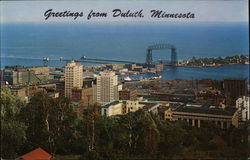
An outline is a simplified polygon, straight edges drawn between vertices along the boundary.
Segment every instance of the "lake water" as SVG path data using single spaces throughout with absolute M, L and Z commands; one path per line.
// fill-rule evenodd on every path
M 158 73 L 157 75 L 161 75 L 163 80 L 186 79 L 190 79 L 188 80 L 195 79 L 204 79 L 209 78 L 211 79 L 222 80 L 226 78 L 242 78 L 248 80 L 249 76 L 249 65 L 224 65 L 226 66 L 212 67 L 196 68 L 176 67 L 174 68 L 170 67 L 166 67 L 167 71 Z M 149 78 L 153 76 L 155 76 L 155 74 L 149 73 L 145 74 L 133 75 L 129 75 L 129 77 L 134 78 Z
M 58 59 L 62 57 L 69 59 L 78 59 L 83 56 L 95 58 L 100 58 L 126 60 L 141 62 L 145 62 L 146 56 L 146 50 L 149 45 L 160 43 L 168 43 L 176 46 L 178 60 L 191 59 L 193 56 L 198 57 L 223 57 L 249 53 L 248 46 L 248 24 L 244 23 L 200 23 L 178 24 L 172 24 L 168 23 L 164 24 L 100 24 L 34 24 L 1 24 L 1 68 L 7 65 L 22 65 L 26 66 L 39 65 L 43 65 L 42 57 L 48 57 L 51 59 Z M 190 79 L 211 78 L 215 79 L 232 78 L 248 78 L 248 73 L 249 69 L 248 65 L 234 65 L 232 66 L 225 66 L 209 68 L 184 68 L 180 67 L 163 73 L 164 79 L 170 79 L 181 78 Z M 160 51 L 153 51 L 153 60 L 170 60 L 170 50 L 162 50 Z M 48 66 L 63 66 L 65 63 L 58 61 L 50 61 Z

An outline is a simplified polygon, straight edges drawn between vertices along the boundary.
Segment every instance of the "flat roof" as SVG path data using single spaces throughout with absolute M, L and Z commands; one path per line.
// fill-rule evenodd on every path
M 245 81 L 245 79 L 241 78 L 225 78 L 224 81 L 227 80 L 231 80 L 229 81 L 233 80 L 231 81 L 238 80 Z
M 188 107 L 187 104 L 183 104 L 185 105 L 182 105 L 175 109 L 174 112 L 178 112 L 195 113 L 204 114 L 219 115 L 232 116 L 235 112 L 238 109 L 234 108 L 230 108 L 228 107 L 224 109 L 223 108 L 213 107 L 211 108 L 209 107 L 214 105 L 204 104 L 199 107 L 200 106 L 192 106 L 190 103 Z
M 145 102 L 140 102 L 138 103 L 144 105 L 143 108 L 143 110 L 148 110 L 158 104 L 159 103 Z
M 163 106 L 158 109 L 158 113 L 163 113 L 171 107 L 168 106 Z
M 120 102 L 118 100 L 111 102 L 107 103 L 100 107 L 103 108 L 107 108 L 112 105 L 115 105 L 123 102 Z

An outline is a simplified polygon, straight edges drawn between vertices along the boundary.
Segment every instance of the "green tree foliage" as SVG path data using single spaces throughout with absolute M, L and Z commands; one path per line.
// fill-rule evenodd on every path
M 23 144 L 24 144 L 26 139 L 26 135 L 25 131 L 27 127 L 22 123 L 15 121 L 7 121 L 3 120 L 1 126 L 1 135 L 2 157 L 8 159 L 12 159 L 17 157 L 20 152 L 21 149 Z
M 12 158 L 16 158 L 16 157 L 20 152 L 21 147 L 24 143 L 26 139 L 26 125 L 23 123 L 18 121 L 18 116 L 21 108 L 24 107 L 25 103 L 13 95 L 11 93 L 9 89 L 7 88 L 1 88 L 1 140 L 1 153 L 3 158 L 8 158 L 8 159 Z
M 77 116 L 69 99 L 65 98 L 51 98 L 46 95 L 38 94 L 31 98 L 27 105 L 11 94 L 8 89 L 4 88 L 1 91 L 1 122 L 2 158 L 15 158 L 36 148 L 40 147 L 52 154 L 69 155 L 75 154 L 82 155 L 80 159 L 130 159 L 139 158 L 143 159 L 150 158 L 195 158 L 207 158 L 230 157 L 238 159 L 247 157 L 248 150 L 247 141 L 247 132 L 246 128 L 239 129 L 233 127 L 223 130 L 211 123 L 202 123 L 202 128 L 196 128 L 188 125 L 186 121 L 178 121 L 172 122 L 159 119 L 157 116 L 141 110 L 123 115 L 111 117 L 101 116 L 95 106 L 90 106 L 88 110 L 83 114 Z
M 89 123 L 86 117 L 79 117 L 76 119 L 73 135 L 74 138 L 75 136 L 75 141 L 73 145 L 71 146 L 74 151 L 74 153 L 81 154 L 82 154 L 88 151 L 88 145 L 87 128 L 87 123 Z
M 18 116 L 19 113 L 21 108 L 24 107 L 25 103 L 20 100 L 20 99 L 13 95 L 12 94 L 9 88 L 4 87 L 2 88 L 1 89 L 1 118 L 4 120 L 17 120 Z
M 151 115 L 147 112 L 142 111 L 144 110 L 138 110 L 140 111 L 134 113 L 133 118 L 133 123 L 132 134 L 132 148 L 131 152 L 135 154 L 150 155 L 154 155 L 157 151 L 158 147 L 157 145 L 159 140 L 159 136 L 160 134 L 157 127 L 155 122 Z M 122 121 L 121 124 L 123 123 Z
M 160 146 L 159 151 L 160 149 L 160 155 L 163 155 L 168 157 L 172 157 L 174 156 L 182 150 L 184 143 L 185 139 L 184 139 L 187 134 L 184 129 L 179 126 L 181 124 L 176 124 L 169 122 L 163 121 L 159 124 L 159 128 L 161 135 L 159 145 Z
M 30 101 L 25 108 L 22 109 L 21 114 L 22 119 L 28 127 L 27 130 L 27 138 L 28 140 L 26 145 L 29 150 L 39 147 L 46 149 L 52 153 L 56 153 L 58 152 L 66 154 L 71 152 L 71 147 L 75 141 L 74 136 L 73 136 L 76 118 L 76 113 L 74 112 L 69 99 L 63 98 L 58 98 L 54 99 L 42 94 L 38 94 L 32 97 Z

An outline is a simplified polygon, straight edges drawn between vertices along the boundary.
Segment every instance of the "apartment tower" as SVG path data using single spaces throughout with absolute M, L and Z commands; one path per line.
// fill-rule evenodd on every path
M 116 74 L 115 76 L 115 72 L 109 71 L 103 71 L 105 72 L 101 72 L 96 78 L 97 78 L 96 84 L 94 87 L 94 98 L 95 102 L 102 104 L 108 103 L 114 101 L 114 100 L 118 100 L 118 78 Z
M 73 97 L 72 96 L 72 89 L 74 88 L 81 89 L 83 84 L 83 67 L 80 63 L 72 61 L 68 63 L 67 64 L 65 67 L 65 96 L 69 98 Z

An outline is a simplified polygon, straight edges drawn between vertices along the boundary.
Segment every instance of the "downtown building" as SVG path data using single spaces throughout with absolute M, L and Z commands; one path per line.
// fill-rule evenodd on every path
M 2 71 L 1 78 L 2 81 L 7 82 L 7 84 L 12 85 L 23 85 L 21 86 L 28 85 L 34 85 L 43 83 L 47 81 L 49 77 L 49 69 L 48 67 L 40 66 L 31 67 L 15 66 L 6 66 L 4 70 Z
M 188 103 L 180 106 L 173 110 L 171 115 L 172 119 L 169 119 L 173 121 L 180 120 L 188 121 L 187 122 L 187 123 L 193 126 L 195 126 L 199 128 L 204 125 L 206 125 L 207 122 L 211 122 L 223 129 L 228 128 L 232 125 L 238 128 L 239 124 L 238 123 L 238 112 L 236 108 L 229 107 L 223 108 L 217 106 L 206 104 L 192 103 Z
M 79 63 L 74 61 L 70 61 L 72 62 L 67 63 L 65 67 L 65 96 L 69 98 L 72 98 L 72 89 L 81 89 L 83 85 L 83 66 Z
M 137 98 L 137 91 L 135 90 L 123 89 L 125 90 L 120 90 L 119 93 L 119 100 L 136 100 Z
M 238 109 L 239 113 L 239 121 L 244 122 L 246 122 L 250 120 L 250 97 L 248 96 L 243 96 L 239 97 L 236 101 L 236 108 Z
M 141 109 L 146 112 L 149 112 L 155 115 L 159 114 L 158 113 L 158 108 L 160 107 L 160 103 L 153 102 L 149 101 L 133 100 L 118 100 L 108 103 L 105 104 L 101 106 L 101 115 L 109 117 L 117 116 L 126 114 L 131 112 L 135 112 Z
M 226 105 L 231 106 L 236 106 L 236 101 L 239 97 L 244 96 L 246 96 L 247 90 L 247 84 L 245 79 L 224 79 L 224 92 L 226 100 Z
M 108 103 L 113 101 L 118 100 L 118 77 L 119 76 L 115 75 L 115 72 L 109 71 L 102 71 L 96 78 L 96 85 L 92 86 L 94 87 L 94 102 L 97 103 L 103 104 Z

